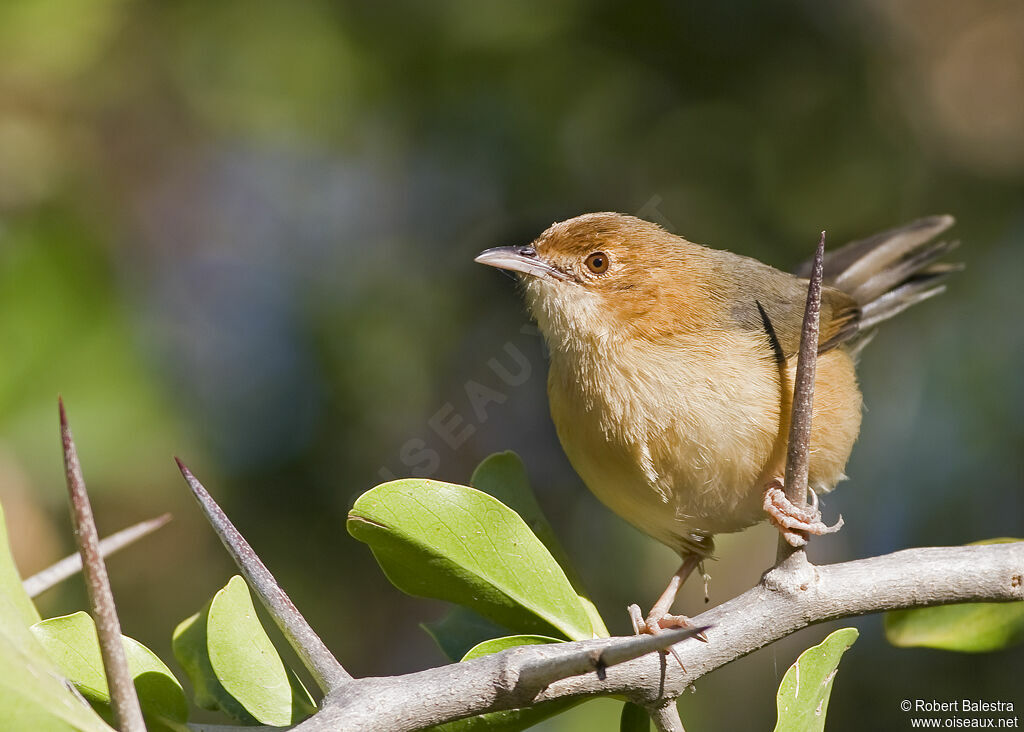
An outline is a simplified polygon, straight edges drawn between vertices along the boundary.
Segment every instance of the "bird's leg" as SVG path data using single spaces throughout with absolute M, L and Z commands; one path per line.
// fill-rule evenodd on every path
M 680 567 L 673 575 L 668 585 L 645 619 L 642 615 L 639 606 L 635 604 L 630 605 L 628 610 L 635 634 L 657 634 L 663 629 L 692 627 L 690 619 L 683 615 L 670 615 L 669 611 L 681 586 L 702 560 L 700 556 L 693 554 L 686 554 Z M 668 648 L 685 673 L 685 668 L 679 656 L 673 648 Z M 694 637 L 707 642 L 707 637 L 703 632 Z
M 763 507 L 772 522 L 779 530 L 786 542 L 795 547 L 805 546 L 807 542 L 807 535 L 822 535 L 836 532 L 844 525 L 841 515 L 833 526 L 829 526 L 824 523 L 818 507 L 817 497 L 813 490 L 807 490 L 812 502 L 806 506 L 796 506 L 785 496 L 783 480 L 775 477 L 768 485 L 765 491 Z
M 680 588 L 687 578 L 700 563 L 702 558 L 696 554 L 686 554 L 680 567 L 673 575 L 667 587 L 652 608 L 645 620 L 641 615 L 639 607 L 634 604 L 629 607 L 630 616 L 636 633 L 643 633 L 656 634 L 662 629 L 691 627 L 692 625 L 686 616 L 668 614 Z

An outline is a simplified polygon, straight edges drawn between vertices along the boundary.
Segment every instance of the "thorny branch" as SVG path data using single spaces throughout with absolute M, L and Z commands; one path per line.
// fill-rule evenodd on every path
M 674 724 L 668 707 L 689 685 L 707 673 L 809 625 L 839 618 L 896 609 L 959 602 L 1024 600 L 1024 547 L 1024 543 L 915 549 L 870 559 L 817 567 L 810 564 L 802 550 L 767 572 L 755 588 L 692 619 L 696 629 L 665 632 L 656 636 L 600 639 L 542 646 L 523 646 L 482 658 L 400 676 L 354 679 L 331 689 L 317 713 L 294 728 L 303 732 L 334 730 L 413 730 L 470 716 L 568 698 L 618 694 L 661 715 L 662 725 Z M 673 644 L 686 669 L 663 663 L 660 655 L 652 652 Z M 711 643 L 679 643 L 680 638 L 710 627 Z M 230 546 L 236 539 L 223 533 L 218 522 L 218 532 L 237 559 L 243 554 Z M 216 506 L 207 494 L 203 501 Z
M 809 457 L 814 387 L 819 336 L 820 309 L 825 237 L 827 232 L 822 231 L 813 260 L 812 271 L 809 282 L 795 377 L 793 400 L 785 473 L 785 493 L 790 502 L 797 506 L 805 505 L 808 486 Z
M 655 707 L 650 712 L 651 718 L 655 725 L 658 732 L 685 732 L 682 723 L 675 700 L 673 699 L 665 703 Z
M 75 445 L 62 400 L 59 400 L 59 413 L 66 477 L 75 536 L 79 547 L 91 613 L 95 623 L 116 726 L 124 732 L 145 732 L 145 724 L 122 642 L 121 629 L 105 565 L 100 551 L 98 534 Z
M 565 698 L 620 695 L 648 708 L 677 698 L 689 685 L 707 673 L 809 625 L 830 620 L 900 608 L 928 606 L 953 602 L 1024 600 L 1024 543 L 914 549 L 874 558 L 817 567 L 805 561 L 771 569 L 755 588 L 692 619 L 696 625 L 709 628 L 710 643 L 682 642 L 675 646 L 686 668 L 685 672 L 675 664 L 663 664 L 660 654 L 648 654 L 606 669 L 604 680 L 595 673 L 578 674 L 552 683 L 540 690 L 518 684 L 519 670 L 527 665 L 559 664 L 565 654 L 599 651 L 629 639 L 616 638 L 517 648 L 487 657 L 395 677 L 357 679 L 344 691 L 327 695 L 318 713 L 295 728 L 297 732 L 317 732 L 336 729 L 343 724 L 345 730 L 413 730 L 458 718 Z
M 201 484 L 180 459 L 174 459 L 205 515 L 252 589 L 271 615 L 288 642 L 296 652 L 323 692 L 343 687 L 352 677 L 329 651 L 320 638 L 297 609 L 262 561 Z

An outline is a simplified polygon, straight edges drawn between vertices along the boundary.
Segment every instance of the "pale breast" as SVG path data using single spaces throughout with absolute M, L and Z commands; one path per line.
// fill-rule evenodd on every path
M 778 445 L 781 396 L 778 369 L 754 334 L 724 332 L 710 339 L 705 332 L 699 342 L 679 338 L 666 345 L 608 343 L 589 352 L 563 350 L 553 352 L 548 385 L 552 416 L 566 455 L 591 491 L 610 508 L 642 531 L 679 550 L 694 533 L 705 535 L 742 529 L 761 519 L 759 477 Z

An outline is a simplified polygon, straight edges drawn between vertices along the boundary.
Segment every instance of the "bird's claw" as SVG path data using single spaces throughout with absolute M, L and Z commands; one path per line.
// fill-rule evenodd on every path
M 765 491 L 763 507 L 772 522 L 779 530 L 786 542 L 795 547 L 804 547 L 807 542 L 807 535 L 822 535 L 836 532 L 845 524 L 841 516 L 834 525 L 828 526 L 823 521 L 815 499 L 809 506 L 797 506 L 786 497 L 781 479 L 776 478 L 768 486 Z
M 634 604 L 629 606 L 628 610 L 635 634 L 657 634 L 660 630 L 667 629 L 691 628 L 695 626 L 687 616 L 666 614 L 656 619 L 653 614 L 644 619 L 638 605 Z M 704 632 L 694 636 L 706 641 L 707 639 Z
M 628 607 L 628 611 L 635 635 L 645 634 L 656 635 L 665 629 L 686 628 L 691 628 L 695 626 L 687 616 L 666 614 L 656 618 L 652 615 L 644 618 L 638 605 L 633 604 Z M 681 659 L 673 647 L 668 647 L 667 651 L 672 653 L 682 670 L 686 671 Z M 692 636 L 704 642 L 709 642 L 704 631 Z

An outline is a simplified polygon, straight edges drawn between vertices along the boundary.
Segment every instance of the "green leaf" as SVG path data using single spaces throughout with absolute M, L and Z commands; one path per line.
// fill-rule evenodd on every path
M 519 515 L 566 571 L 567 576 L 571 574 L 571 565 L 566 554 L 541 508 L 531 487 L 525 466 L 518 454 L 512 451 L 493 454 L 484 459 L 473 472 L 470 481 L 471 486 L 492 496 Z M 569 577 L 575 586 L 574 577 Z
M 1003 603 L 970 603 L 892 611 L 884 615 L 884 627 L 886 638 L 892 645 L 900 647 L 927 647 L 960 652 L 987 652 L 1002 649 L 1024 641 L 1024 602 Z M 1022 539 L 997 538 L 973 543 L 976 544 L 1013 543 Z
M 557 563 L 521 518 L 493 497 L 473 488 L 423 479 L 404 479 L 380 485 L 359 497 L 348 517 L 347 528 L 355 538 L 368 544 L 389 580 L 407 594 L 450 601 L 467 607 L 516 632 L 562 636 L 574 640 L 595 637 L 589 613 Z
M 549 549 L 555 554 L 553 547 L 558 547 L 558 542 L 530 486 L 525 466 L 518 454 L 511 450 L 493 454 L 484 459 L 473 472 L 470 481 L 471 486 L 492 496 L 517 513 Z
M 490 639 L 478 644 L 467 652 L 461 661 L 466 661 L 500 652 L 510 648 L 528 645 L 540 645 L 565 642 L 560 639 L 536 635 L 516 635 Z
M 647 711 L 642 707 L 627 701 L 623 707 L 620 719 L 620 732 L 649 732 L 650 728 L 650 717 Z
M 585 596 L 581 594 L 577 597 L 586 612 L 596 637 L 610 637 L 610 634 L 606 627 L 600 614 L 593 602 Z
M 248 588 L 243 579 L 236 575 L 214 597 L 203 610 L 182 622 L 174 631 L 172 646 L 174 654 L 188 675 L 195 691 L 195 701 L 200 707 L 220 710 L 242 723 L 281 726 L 295 724 L 315 710 L 311 697 L 293 672 L 286 667 L 257 617 Z
M 432 728 L 435 732 L 516 732 L 529 728 L 582 702 L 577 699 L 563 699 L 544 703 L 521 709 L 516 709 L 490 713 L 455 721 Z M 559 639 L 534 635 L 517 635 L 491 639 L 477 645 L 466 654 L 462 661 L 466 661 L 506 650 L 510 648 L 527 645 L 538 645 L 564 642 Z
M 75 730 L 82 732 L 111 732 L 111 728 L 72 692 L 56 667 L 28 627 L 40 619 L 35 607 L 24 590 L 9 548 L 3 514 L 0 508 L 0 706 L 3 728 L 47 732 Z
M 493 454 L 484 459 L 473 472 L 470 482 L 471 486 L 492 496 L 517 513 L 546 547 L 561 567 L 586 608 L 596 635 L 608 638 L 609 633 L 592 602 L 587 598 L 583 583 L 540 506 L 531 487 L 525 466 L 519 455 L 511 450 Z
M 111 728 L 67 687 L 60 673 L 23 620 L 23 608 L 18 607 L 5 592 L 0 592 L 0 708 L 3 712 L 3 724 L 5 729 L 45 732 L 113 732 Z
M 828 703 L 839 662 L 843 654 L 855 641 L 860 633 L 854 628 L 845 628 L 833 632 L 819 644 L 804 651 L 797 660 L 787 671 L 779 687 L 777 698 L 778 720 L 774 732 L 821 732 L 824 728 Z
M 21 578 L 14 561 L 9 545 L 3 510 L 0 506 L 0 594 L 6 596 L 16 611 L 18 621 L 26 627 L 41 619 L 31 599 L 24 590 Z
M 111 720 L 110 696 L 95 625 L 90 615 L 84 612 L 78 612 L 73 614 L 44 620 L 32 626 L 31 631 L 63 674 L 105 719 Z M 133 639 L 122 635 L 122 640 L 138 697 L 150 730 L 174 728 L 174 723 L 184 724 L 188 717 L 188 705 L 181 685 L 167 667 L 152 651 Z
M 484 641 L 502 636 L 506 632 L 502 628 L 469 609 L 461 606 L 455 606 L 440 619 L 435 621 L 422 623 L 421 627 L 432 637 L 445 655 L 451 662 L 460 661 L 470 649 Z

